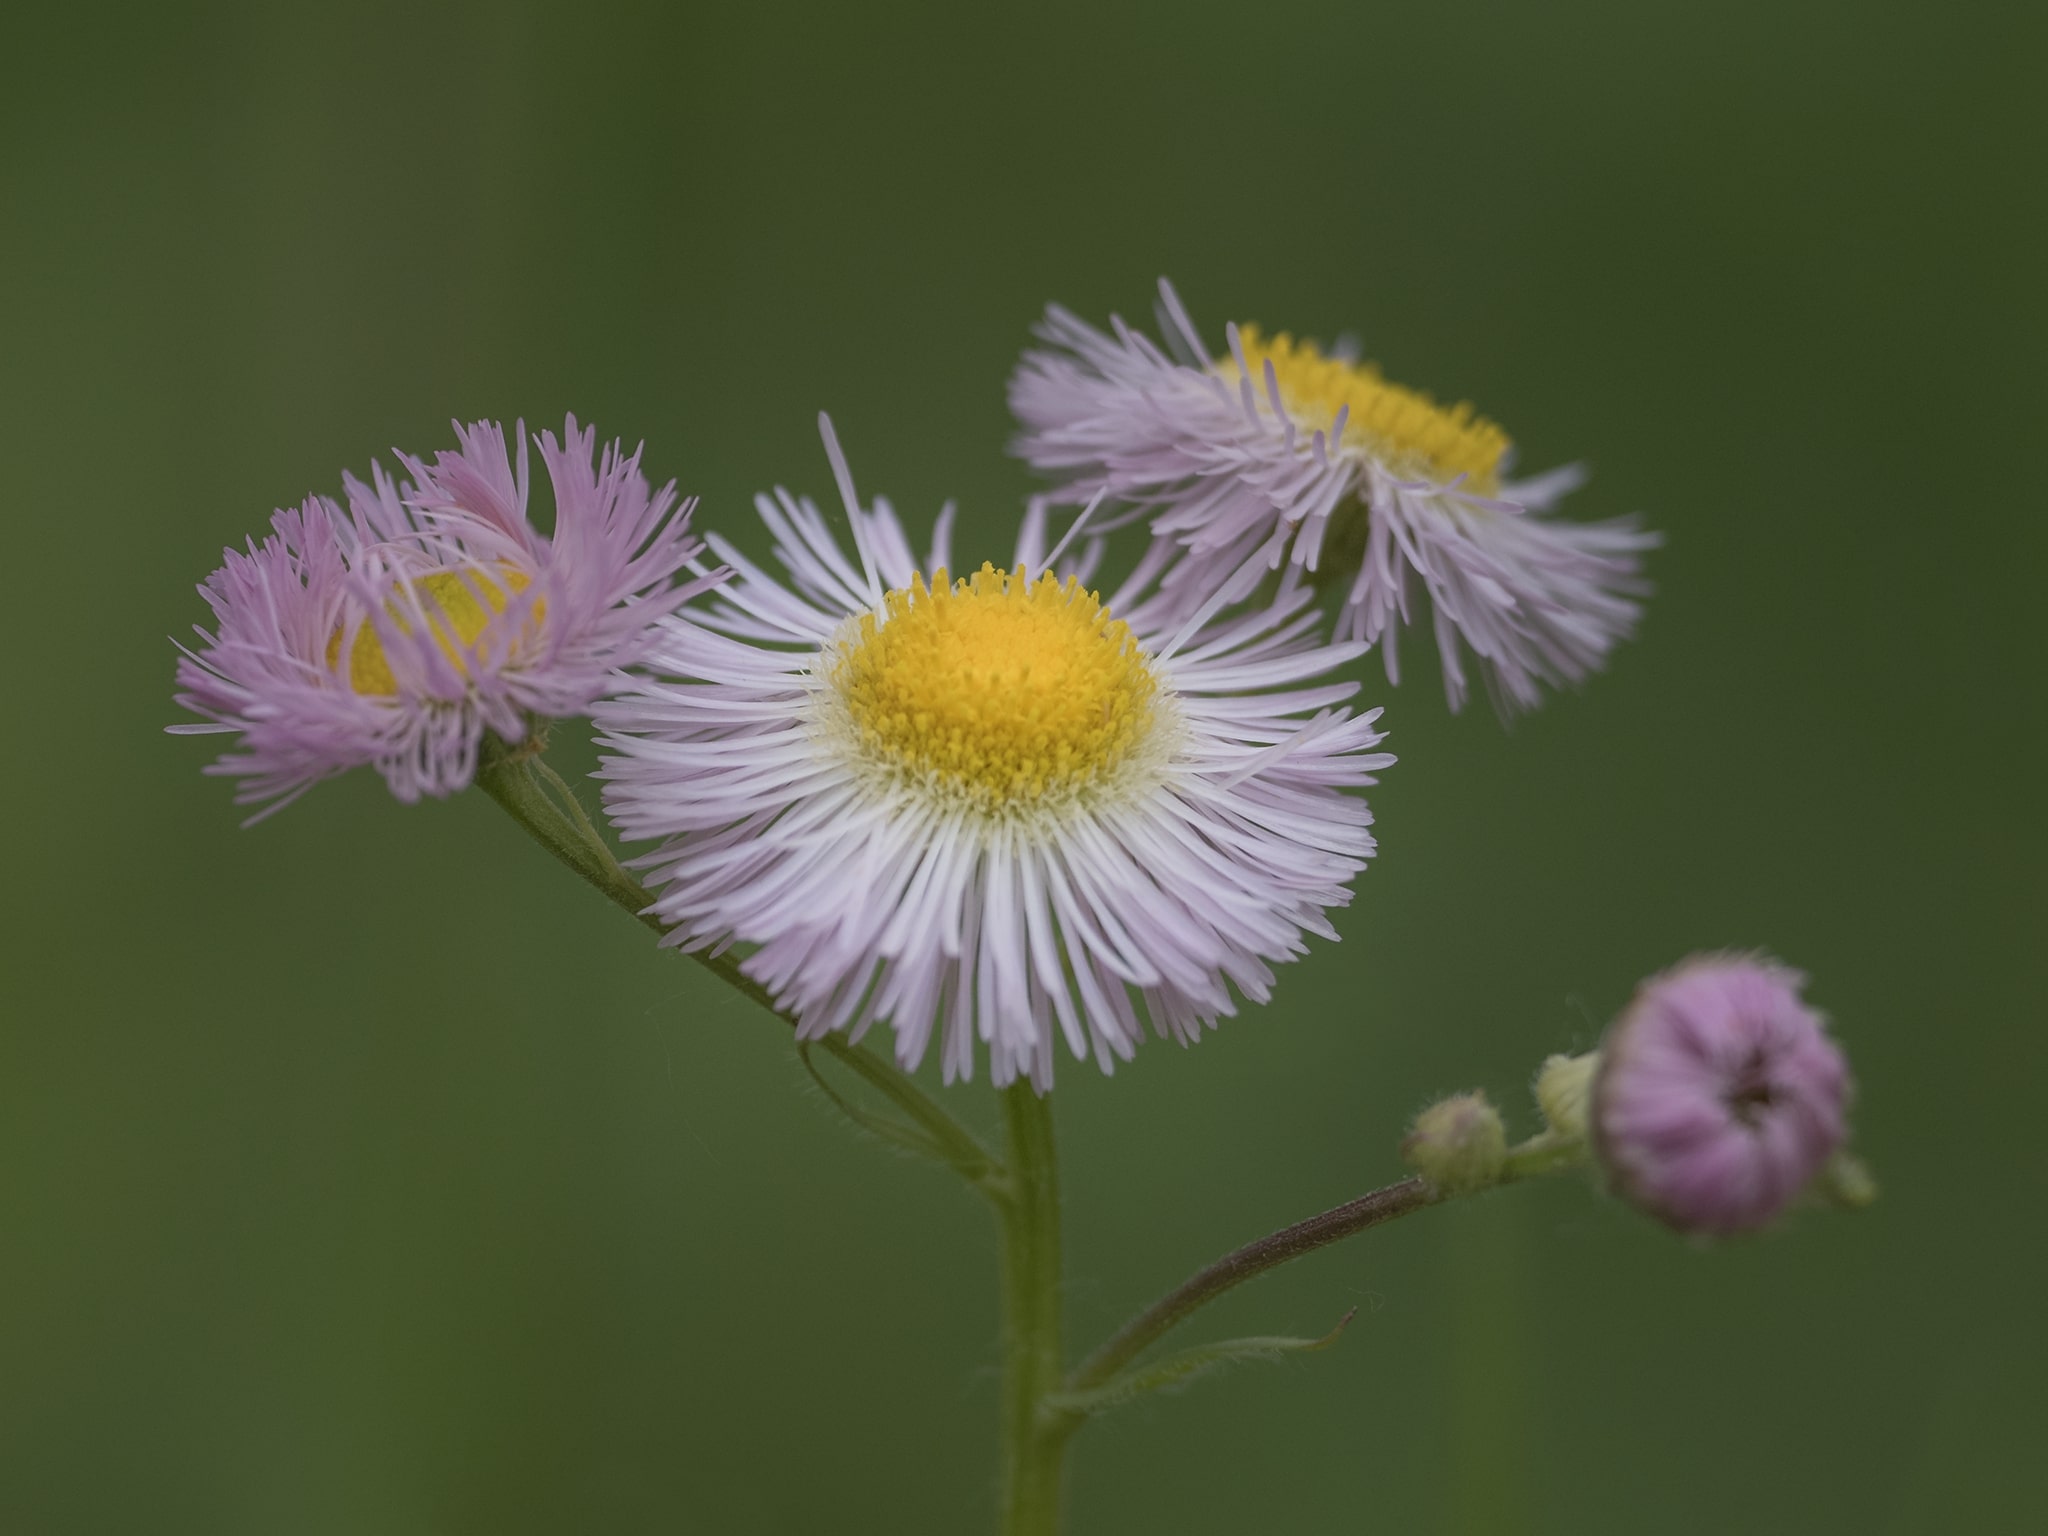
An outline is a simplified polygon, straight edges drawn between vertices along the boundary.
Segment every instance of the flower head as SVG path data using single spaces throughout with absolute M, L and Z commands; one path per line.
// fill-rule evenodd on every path
M 1622 1197 L 1682 1232 L 1728 1236 L 1766 1226 L 1820 1176 L 1844 1141 L 1849 1082 L 1844 1058 L 1799 994 L 1804 977 L 1771 961 L 1752 957 L 1698 956 L 1646 982 L 1608 1033 L 1592 1088 L 1590 1121 L 1595 1153 Z
M 374 464 L 369 485 L 345 474 L 347 509 L 318 494 L 273 516 L 271 535 L 226 558 L 200 589 L 217 621 L 179 661 L 177 702 L 212 723 L 170 727 L 180 734 L 236 733 L 240 742 L 208 770 L 240 779 L 237 800 L 281 807 L 320 779 L 359 765 L 374 765 L 400 801 L 450 794 L 472 781 L 486 730 L 513 744 L 525 740 L 532 720 L 583 714 L 606 688 L 612 669 L 637 662 L 653 640 L 652 623 L 718 578 L 706 573 L 678 586 L 672 580 L 701 550 L 672 484 L 652 493 L 633 455 L 613 443 L 597 458 L 594 433 L 570 417 L 561 440 L 546 432 L 538 440 L 555 492 L 555 531 L 544 536 L 528 521 L 528 455 L 522 423 L 513 464 L 501 428 L 489 421 L 456 428 L 459 446 L 429 463 L 401 454 L 412 480 L 401 483 Z
M 1010 385 L 1010 403 L 1023 428 L 1015 448 L 1032 466 L 1067 477 L 1055 497 L 1080 502 L 1104 493 L 1150 518 L 1153 532 L 1181 551 L 1162 588 L 1193 606 L 1221 583 L 1247 593 L 1281 559 L 1344 587 L 1340 635 L 1383 645 L 1389 680 L 1398 681 L 1397 630 L 1410 619 L 1410 576 L 1428 591 L 1449 699 L 1458 708 L 1467 689 L 1460 642 L 1474 651 L 1503 708 L 1533 708 L 1542 683 L 1576 682 L 1597 668 L 1638 617 L 1640 554 L 1658 540 L 1629 520 L 1577 525 L 1547 515 L 1584 476 L 1573 466 L 1528 479 L 1511 478 L 1512 448 L 1506 432 L 1465 405 L 1444 408 L 1424 393 L 1393 384 L 1346 353 L 1232 324 L 1221 356 L 1205 348 L 1172 287 L 1162 280 L 1159 316 L 1165 349 L 1115 319 L 1112 336 L 1053 305 L 1037 330 L 1047 347 L 1027 352 Z
M 1374 720 L 1336 707 L 1357 685 L 1319 680 L 1363 647 L 1320 642 L 1306 590 L 1289 584 L 1270 605 L 1221 620 L 1184 622 L 1147 592 L 1161 562 L 1150 560 L 1107 599 L 1085 585 L 1099 548 L 1073 567 L 1046 550 L 1043 508 L 1026 517 L 1010 566 L 951 576 L 950 511 L 942 514 L 922 564 L 886 502 L 862 508 L 828 425 L 822 422 L 856 550 L 850 559 L 813 503 L 779 491 L 756 502 L 788 578 L 778 581 L 713 535 L 712 548 L 739 573 L 714 604 L 669 619 L 648 664 L 669 680 L 642 682 L 600 707 L 607 809 L 623 838 L 664 840 L 643 859 L 673 943 L 689 948 L 753 946 L 742 967 L 797 1017 L 803 1037 L 891 1025 L 898 1061 L 914 1067 L 937 1033 L 947 1080 L 971 1077 L 981 1040 L 995 1081 L 1051 1083 L 1055 1036 L 1108 1071 L 1151 1028 L 1186 1043 L 1234 1009 L 1231 990 L 1264 1001 L 1277 964 L 1301 954 L 1374 849 L 1365 802 L 1345 793 L 1388 764 Z

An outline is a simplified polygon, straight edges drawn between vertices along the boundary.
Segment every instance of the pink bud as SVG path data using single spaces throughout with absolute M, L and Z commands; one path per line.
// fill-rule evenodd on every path
M 1766 1226 L 1809 1186 L 1844 1142 L 1849 1085 L 1844 1057 L 1825 1033 L 1821 1017 L 1799 999 L 1803 976 L 1766 958 L 1721 955 L 1693 957 L 1642 984 L 1630 1005 L 1608 1031 L 1592 1095 L 1593 1146 L 1617 1194 L 1681 1232 L 1729 1236 Z

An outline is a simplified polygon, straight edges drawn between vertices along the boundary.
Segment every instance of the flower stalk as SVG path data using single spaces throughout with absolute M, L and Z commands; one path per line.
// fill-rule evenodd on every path
M 1077 1395 L 1102 1388 L 1143 1352 L 1208 1303 L 1249 1280 L 1315 1250 L 1440 1202 L 1446 1196 L 1422 1178 L 1412 1177 L 1374 1191 L 1240 1247 L 1201 1270 L 1127 1324 L 1077 1368 L 1069 1380 L 1066 1391 Z
M 659 936 L 667 931 L 652 910 L 655 898 L 622 866 L 577 801 L 573 791 L 538 755 L 545 746 L 544 734 L 514 747 L 495 737 L 486 737 L 475 783 L 505 810 L 535 841 L 600 892 Z M 743 974 L 733 957 L 694 951 L 689 956 L 749 998 L 794 1025 L 764 988 Z
M 1041 1095 L 1026 1081 L 1018 1081 L 1002 1094 L 1010 1179 L 1007 1195 L 998 1203 L 1001 1225 L 1003 1386 L 1001 1507 L 1003 1536 L 1055 1536 L 1062 1520 L 1064 1448 L 1080 1417 L 1049 1408 L 1048 1401 L 1061 1387 L 1064 1374 L 1062 1264 L 1058 1174 L 1051 1095 Z

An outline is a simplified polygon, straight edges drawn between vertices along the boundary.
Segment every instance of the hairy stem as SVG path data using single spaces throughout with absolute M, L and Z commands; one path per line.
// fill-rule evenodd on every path
M 1020 1079 L 1002 1094 L 1011 1189 L 1001 1203 L 1003 1386 L 1002 1445 L 1002 1531 L 1005 1536 L 1055 1536 L 1061 1521 L 1063 1462 L 1066 1442 L 1079 1419 L 1049 1410 L 1046 1400 L 1061 1388 L 1063 1372 L 1061 1233 L 1057 1167 L 1051 1099 Z
M 1237 1249 L 1204 1268 L 1120 1330 L 1075 1370 L 1067 1388 L 1076 1393 L 1100 1387 L 1149 1347 L 1206 1304 L 1244 1282 L 1314 1250 L 1437 1203 L 1444 1197 L 1421 1178 L 1409 1178 L 1352 1200 Z

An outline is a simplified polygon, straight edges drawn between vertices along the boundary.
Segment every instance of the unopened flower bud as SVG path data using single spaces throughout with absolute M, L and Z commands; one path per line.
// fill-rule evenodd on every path
M 1644 983 L 1607 1035 L 1592 1087 L 1590 1117 L 1593 1148 L 1616 1193 L 1681 1232 L 1725 1236 L 1765 1227 L 1815 1183 L 1844 1143 L 1850 1086 L 1844 1057 L 1798 994 L 1804 977 L 1774 962 L 1754 957 L 1700 956 Z
M 1465 1194 L 1490 1187 L 1500 1181 L 1507 1155 L 1505 1129 L 1500 1115 L 1484 1094 L 1475 1092 L 1448 1097 L 1419 1113 L 1401 1147 L 1402 1158 L 1447 1195 Z
M 1545 1060 L 1534 1082 L 1534 1093 L 1549 1129 L 1560 1137 L 1582 1139 L 1588 1134 L 1588 1111 L 1591 1086 L 1599 1064 L 1599 1054 L 1595 1052 L 1577 1056 L 1553 1055 Z

